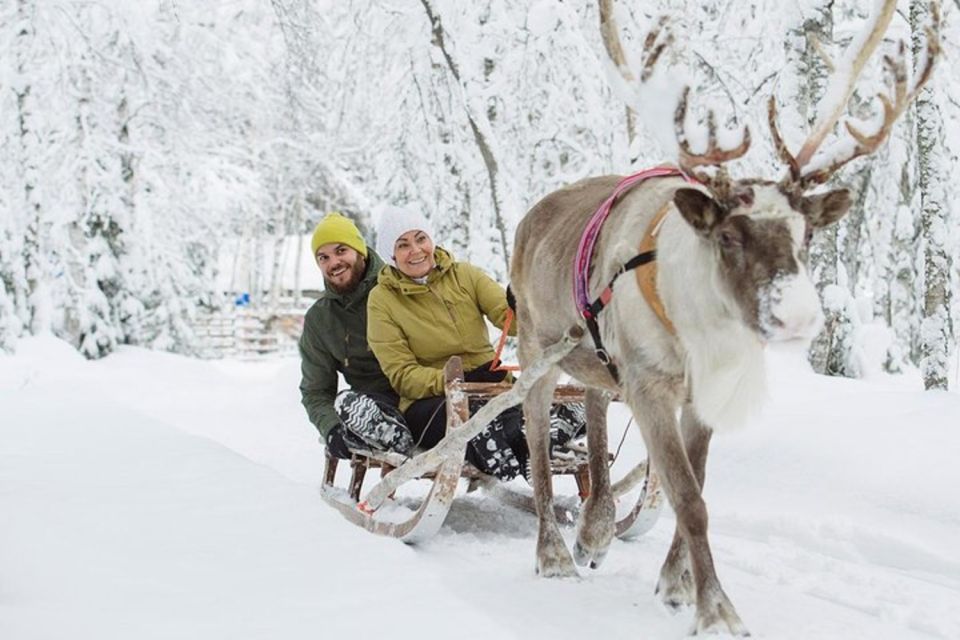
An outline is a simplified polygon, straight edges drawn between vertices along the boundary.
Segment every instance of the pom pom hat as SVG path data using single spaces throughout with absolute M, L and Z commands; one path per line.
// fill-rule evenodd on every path
M 319 246 L 331 243 L 338 243 L 351 247 L 366 258 L 367 254 L 367 246 L 359 230 L 351 220 L 337 212 L 333 212 L 326 215 L 318 224 L 314 231 L 311 243 L 312 252 L 315 257 Z
M 376 251 L 383 258 L 393 262 L 394 248 L 396 242 L 399 237 L 412 230 L 420 230 L 427 234 L 431 239 L 435 240 L 432 226 L 423 214 L 418 211 L 403 207 L 387 206 L 382 209 L 377 227 Z

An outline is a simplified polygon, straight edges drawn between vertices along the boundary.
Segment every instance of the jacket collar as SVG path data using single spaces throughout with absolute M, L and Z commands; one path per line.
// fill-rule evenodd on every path
M 380 271 L 385 266 L 383 261 L 373 249 L 368 246 L 367 263 L 366 270 L 363 277 L 355 289 L 347 293 L 342 294 L 327 288 L 323 293 L 324 299 L 331 300 L 345 307 L 349 307 L 358 302 L 366 303 L 365 302 L 370 290 L 377 284 L 377 278 Z
M 404 294 L 415 294 L 429 291 L 429 285 L 434 283 L 441 278 L 454 264 L 453 256 L 446 250 L 436 245 L 434 252 L 436 266 L 428 275 L 426 284 L 417 283 L 401 272 L 394 266 L 388 265 L 380 272 L 378 280 L 379 284 Z

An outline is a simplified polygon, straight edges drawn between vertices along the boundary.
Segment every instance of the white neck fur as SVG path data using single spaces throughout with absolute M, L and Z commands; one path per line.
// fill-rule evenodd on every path
M 677 212 L 670 213 L 661 230 L 658 244 L 659 288 L 667 312 L 677 330 L 677 336 L 686 352 L 685 375 L 695 410 L 704 424 L 719 432 L 744 425 L 762 406 L 766 398 L 766 377 L 763 345 L 758 336 L 742 322 L 739 308 L 732 298 L 732 294 L 720 277 L 718 258 Z

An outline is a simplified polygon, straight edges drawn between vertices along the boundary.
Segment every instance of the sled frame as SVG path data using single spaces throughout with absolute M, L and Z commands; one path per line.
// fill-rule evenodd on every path
M 348 486 L 344 489 L 335 487 L 336 473 L 340 460 L 327 453 L 321 493 L 322 498 L 352 523 L 373 533 L 396 538 L 411 544 L 426 541 L 439 531 L 451 507 L 461 477 L 468 480 L 468 492 L 480 487 L 506 504 L 534 512 L 533 497 L 511 489 L 463 460 L 463 454 L 445 456 L 435 469 L 415 474 L 413 478 L 432 480 L 431 488 L 417 509 L 399 519 L 377 517 L 379 502 L 371 506 L 360 500 L 364 480 L 370 470 L 380 469 L 380 482 L 368 496 L 392 497 L 397 485 L 388 481 L 392 472 L 401 469 L 406 472 L 417 458 L 408 458 L 398 453 L 356 450 L 349 461 L 351 472 Z M 624 539 L 634 538 L 648 531 L 657 521 L 662 504 L 662 495 L 657 478 L 644 460 L 613 486 L 614 496 L 621 497 L 641 485 L 639 496 L 630 511 L 616 521 L 616 535 Z M 469 420 L 469 403 L 471 399 L 492 400 L 512 390 L 515 386 L 508 383 L 465 383 L 461 359 L 455 356 L 448 360 L 444 369 L 447 416 L 447 438 Z M 590 482 L 586 449 L 581 442 L 572 442 L 554 452 L 550 463 L 553 475 L 573 475 L 581 503 L 589 496 Z M 554 403 L 583 402 L 585 389 L 578 385 L 557 385 L 554 394 Z M 567 508 L 556 506 L 556 514 L 560 523 L 573 524 L 575 515 Z

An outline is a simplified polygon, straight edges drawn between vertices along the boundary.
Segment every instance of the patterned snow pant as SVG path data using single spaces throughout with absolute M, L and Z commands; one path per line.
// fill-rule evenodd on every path
M 336 457 L 349 457 L 349 450 L 362 449 L 385 451 L 392 451 L 406 455 L 411 453 L 414 446 L 414 440 L 398 408 L 399 398 L 394 395 L 371 393 L 360 393 L 350 390 L 345 390 L 338 394 L 334 403 L 334 407 L 340 419 L 342 428 L 335 429 L 328 439 L 328 446 Z

